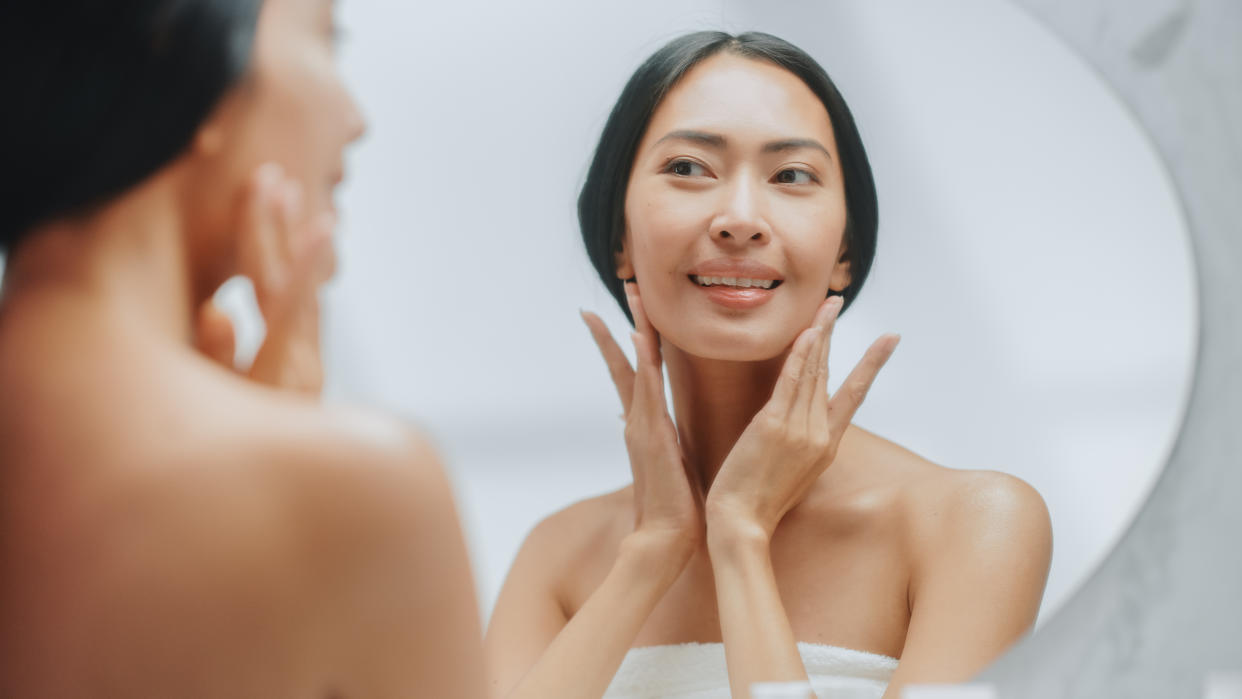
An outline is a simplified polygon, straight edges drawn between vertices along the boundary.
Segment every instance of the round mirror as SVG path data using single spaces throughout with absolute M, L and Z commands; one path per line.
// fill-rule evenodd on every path
M 629 73 L 653 50 L 673 36 L 702 28 L 769 31 L 804 48 L 827 69 L 851 106 L 871 158 L 880 198 L 879 248 L 868 285 L 836 329 L 830 366 L 838 382 L 872 339 L 886 330 L 903 333 L 902 343 L 854 422 L 947 467 L 1007 471 L 1041 492 L 1051 514 L 1056 548 L 1040 618 L 1046 619 L 1103 558 L 1142 504 L 1175 438 L 1190 382 L 1197 329 L 1192 265 L 1178 199 L 1154 149 L 1114 94 L 1084 62 L 1017 6 L 976 0 L 945 9 L 907 0 L 878 4 L 696 2 L 673 6 L 655 1 L 592 6 L 567 1 L 515 6 L 475 3 L 342 6 L 344 69 L 370 119 L 370 135 L 355 151 L 342 204 L 341 271 L 328 300 L 329 374 L 335 396 L 384 404 L 422 422 L 439 441 L 456 480 L 486 614 L 525 535 L 538 520 L 575 501 L 621 486 L 630 481 L 616 395 L 577 311 L 596 310 L 620 334 L 626 322 L 589 267 L 577 230 L 575 199 L 604 120 Z

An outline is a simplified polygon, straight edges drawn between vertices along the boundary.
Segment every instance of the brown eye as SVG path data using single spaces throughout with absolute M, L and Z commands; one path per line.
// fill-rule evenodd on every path
M 689 160 L 683 159 L 673 160 L 666 168 L 665 171 L 678 176 L 685 177 L 690 177 L 704 174 L 703 167 L 699 164 Z
M 806 184 L 816 180 L 808 171 L 792 168 L 788 168 L 777 173 L 776 182 L 783 184 Z

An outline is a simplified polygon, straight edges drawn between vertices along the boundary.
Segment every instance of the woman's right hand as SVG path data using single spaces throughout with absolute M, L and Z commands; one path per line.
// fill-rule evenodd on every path
M 703 539 L 702 493 L 697 481 L 688 474 L 679 444 L 675 425 L 668 412 L 665 397 L 659 335 L 646 317 L 636 283 L 625 283 L 627 300 L 636 327 L 632 336 L 638 367 L 633 368 L 601 319 L 595 314 L 583 311 L 583 316 L 606 362 L 624 408 L 625 436 L 634 482 L 635 533 L 688 559 Z

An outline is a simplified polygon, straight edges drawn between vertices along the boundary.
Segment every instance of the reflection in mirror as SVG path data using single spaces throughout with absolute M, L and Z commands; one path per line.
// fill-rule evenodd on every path
M 652 2 L 586 9 L 569 1 L 530 8 L 457 5 L 385 7 L 345 4 L 344 23 L 362 40 L 344 47 L 343 62 L 372 121 L 370 139 L 358 148 L 343 201 L 342 272 L 329 303 L 330 375 L 336 395 L 376 399 L 420 419 L 439 437 L 455 473 L 474 550 L 482 607 L 489 611 L 523 538 L 537 521 L 572 502 L 623 486 L 630 476 L 615 393 L 577 310 L 594 309 L 622 339 L 629 326 L 584 256 L 573 205 L 608 111 L 634 67 L 666 40 L 694 29 L 763 30 L 793 41 L 824 66 L 850 104 L 870 157 L 880 201 L 878 246 L 872 276 L 833 334 L 830 386 L 837 386 L 871 341 L 885 331 L 901 332 L 903 340 L 854 422 L 945 467 L 1009 472 L 1036 487 L 1050 511 L 1055 547 L 1040 618 L 1046 618 L 1102 558 L 1141 504 L 1174 437 L 1188 385 L 1195 329 L 1192 273 L 1176 197 L 1152 149 L 1118 101 L 1084 64 L 1017 8 L 979 1 L 948 14 L 911 2 L 847 6 L 797 3 L 759 9 L 743 3 L 703 2 L 676 7 Z

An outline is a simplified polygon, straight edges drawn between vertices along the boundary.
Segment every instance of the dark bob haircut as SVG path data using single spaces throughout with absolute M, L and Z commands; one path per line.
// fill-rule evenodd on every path
M 638 148 L 656 108 L 687 71 L 705 59 L 723 52 L 775 64 L 799 77 L 826 107 L 834 132 L 844 183 L 847 217 L 844 239 L 851 271 L 851 284 L 841 292 L 845 310 L 857 295 L 870 271 L 875 251 L 878 222 L 876 188 L 862 141 L 848 106 L 823 68 L 804 51 L 777 37 L 757 31 L 734 35 L 716 31 L 702 31 L 679 37 L 660 48 L 637 69 L 624 88 L 605 125 L 578 200 L 579 223 L 587 253 L 602 281 L 629 318 L 622 280 L 616 278 L 615 254 L 621 250 L 625 228 L 624 211 L 628 182 Z
M 261 0 L 129 0 L 120 3 L 95 0 L 5 0 L 0 11 L 0 61 L 6 77 L 5 123 L 0 144 L 0 161 L 3 165 L 3 205 L 0 209 L 0 252 L 18 246 L 32 228 L 59 217 L 77 215 L 132 188 L 181 154 L 227 90 L 241 79 L 249 59 Z

